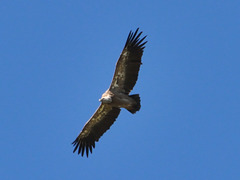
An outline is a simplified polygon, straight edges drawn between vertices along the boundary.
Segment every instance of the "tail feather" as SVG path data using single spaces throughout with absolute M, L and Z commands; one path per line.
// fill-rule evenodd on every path
M 127 110 L 133 114 L 140 110 L 141 106 L 140 102 L 140 98 L 139 94 L 136 94 L 128 96 L 135 100 L 136 104 L 127 109 Z

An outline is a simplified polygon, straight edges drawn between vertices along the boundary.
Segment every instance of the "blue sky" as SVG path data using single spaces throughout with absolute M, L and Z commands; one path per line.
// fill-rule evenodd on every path
M 5 180 L 20 179 L 49 179 L 53 180 L 66 179 L 157 179 L 171 180 L 240 179 L 240 124 L 239 105 L 240 73 L 239 69 L 240 23 L 239 19 L 240 1 L 186 1 L 148 1 L 144 0 L 134 1 L 84 1 L 0 1 L 0 134 L 1 138 L 0 159 L 0 177 Z M 109 87 L 114 71 L 115 65 L 125 43 L 129 31 L 138 28 L 148 37 L 138 81 L 133 92 L 141 95 L 142 108 L 134 116 L 124 109 L 111 129 L 100 139 L 89 159 L 72 153 L 73 148 L 71 144 L 99 104 L 98 100 L 103 92 Z

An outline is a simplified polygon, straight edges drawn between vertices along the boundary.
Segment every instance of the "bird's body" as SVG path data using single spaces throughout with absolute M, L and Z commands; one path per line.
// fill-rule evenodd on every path
M 114 122 L 118 116 L 121 110 L 120 108 L 124 108 L 133 114 L 140 110 L 140 98 L 139 94 L 129 95 L 131 91 L 136 83 L 141 63 L 142 65 L 141 59 L 143 52 L 144 46 L 147 42 L 143 42 L 146 36 L 139 40 L 139 38 L 142 32 L 138 33 L 138 28 L 134 34 L 131 30 L 130 32 L 123 50 L 117 62 L 115 72 L 110 86 L 107 90 L 102 96 L 100 100 L 101 104 L 94 114 L 84 126 L 82 130 L 78 136 L 73 143 L 74 147 L 74 153 L 78 148 L 78 153 L 84 155 L 84 151 L 88 157 L 89 151 L 92 153 L 92 148 L 95 148 L 95 143 L 110 127 Z
M 131 107 L 136 106 L 137 102 L 132 98 L 128 95 L 124 93 L 116 91 L 117 90 L 110 90 L 108 89 L 102 96 L 102 98 L 98 101 L 100 101 L 104 104 L 107 104 L 113 106 L 111 107 L 121 108 L 130 109 Z

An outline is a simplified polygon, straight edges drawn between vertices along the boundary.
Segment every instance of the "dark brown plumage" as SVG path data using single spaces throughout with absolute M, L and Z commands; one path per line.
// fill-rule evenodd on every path
M 89 149 L 92 154 L 92 148 L 95 148 L 95 141 L 98 141 L 100 137 L 104 134 L 105 130 L 106 132 L 114 122 L 118 116 L 120 112 L 120 109 L 107 105 L 101 104 L 97 110 L 87 123 L 85 125 L 83 129 L 80 134 L 73 143 L 74 147 L 75 145 L 74 152 L 78 149 L 78 154 L 84 154 L 85 150 L 88 157 Z
M 92 148 L 95 148 L 95 143 L 110 127 L 114 122 L 118 116 L 120 112 L 120 108 L 124 108 L 133 113 L 140 110 L 140 98 L 138 94 L 132 95 L 128 95 L 133 88 L 138 78 L 138 74 L 140 67 L 141 63 L 141 59 L 143 52 L 144 46 L 148 41 L 142 42 L 146 37 L 145 35 L 141 40 L 140 37 L 142 32 L 138 33 L 139 28 L 133 33 L 131 30 L 130 32 L 123 50 L 117 62 L 115 72 L 110 87 L 102 96 L 100 100 L 101 104 L 92 117 L 87 121 L 79 135 L 72 144 L 75 146 L 73 152 L 77 151 L 77 152 L 83 156 L 85 151 L 88 158 L 89 150 L 92 154 Z
M 137 33 L 139 29 L 137 29 L 134 34 L 130 30 L 126 43 L 117 63 L 116 68 L 113 79 L 111 84 L 110 89 L 114 89 L 118 88 L 119 89 L 125 93 L 129 94 L 130 92 L 133 88 L 136 83 L 138 77 L 138 73 L 140 68 L 141 63 L 142 65 L 141 59 L 143 52 L 144 46 L 147 42 L 148 41 L 143 42 L 143 41 L 146 37 L 145 35 L 142 39 L 138 39 L 142 33 L 141 31 L 138 35 Z M 122 77 L 121 74 L 125 74 Z

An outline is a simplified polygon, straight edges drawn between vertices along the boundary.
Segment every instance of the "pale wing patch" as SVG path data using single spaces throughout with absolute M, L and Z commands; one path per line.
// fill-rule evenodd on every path
M 98 112 L 97 117 L 95 113 L 91 118 L 90 117 L 91 122 L 99 123 L 111 109 L 111 107 L 102 106 L 102 104 L 97 111 Z M 91 132 L 87 129 L 83 129 L 82 134 L 82 136 L 86 136 Z M 89 125 L 88 122 L 84 125 L 88 125 L 87 126 Z
M 100 106 L 98 115 L 97 119 L 96 117 L 93 117 L 93 121 L 98 122 L 100 122 L 103 118 L 109 111 L 109 109 L 104 106 Z
M 116 76 L 114 78 L 113 89 L 119 87 L 119 83 L 118 85 L 120 79 L 123 79 L 124 77 L 124 73 L 122 72 L 118 72 Z
M 126 51 L 121 55 L 126 56 L 128 56 L 129 52 L 127 51 Z
M 120 87 L 119 82 L 123 82 L 123 81 L 125 77 L 125 67 L 122 67 L 127 64 L 125 63 L 124 63 L 126 60 L 129 54 L 129 53 L 130 52 L 126 51 L 124 52 L 123 52 L 121 56 L 122 56 L 123 59 L 123 64 L 122 62 L 120 69 L 122 70 L 118 70 L 117 74 L 115 75 L 113 79 L 114 79 L 113 82 L 112 87 L 113 89 L 116 88 Z

